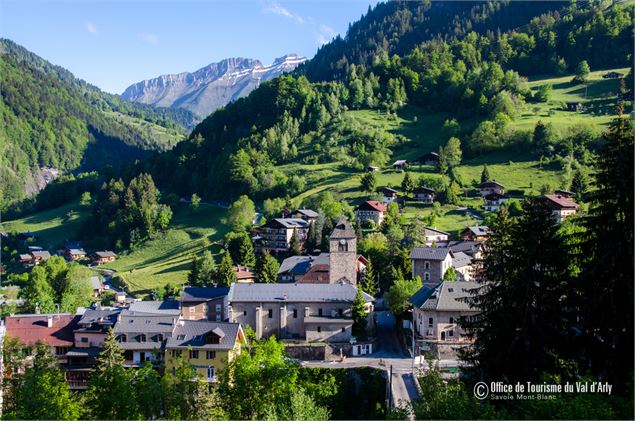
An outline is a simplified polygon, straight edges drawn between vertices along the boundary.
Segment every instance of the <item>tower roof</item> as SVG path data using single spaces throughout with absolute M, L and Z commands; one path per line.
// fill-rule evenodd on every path
M 341 216 L 334 228 L 330 236 L 331 239 L 347 239 L 356 238 L 356 235 L 351 225 L 345 217 Z

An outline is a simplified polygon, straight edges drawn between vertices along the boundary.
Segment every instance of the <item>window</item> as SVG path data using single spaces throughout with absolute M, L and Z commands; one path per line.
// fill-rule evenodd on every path
M 209 309 L 208 305 L 206 303 L 203 308 L 204 312 L 207 313 Z
M 146 340 L 146 336 L 145 334 L 142 334 L 138 335 L 138 341 L 141 342 L 145 342 Z
M 318 326 L 317 328 L 317 332 L 320 333 L 321 331 L 321 326 Z
M 81 340 L 82 343 L 86 343 L 88 342 L 88 338 L 86 337 L 82 337 Z
M 215 311 L 218 313 L 220 313 L 222 308 L 221 305 L 222 304 L 216 304 L 215 307 Z
M 247 312 L 245 309 L 243 312 L 244 317 L 245 316 L 247 316 Z
M 157 342 L 159 342 L 163 341 L 163 335 L 161 334 L 157 334 L 156 337 L 155 336 Z
M 434 318 L 430 317 L 428 323 L 428 324 L 430 327 L 433 326 L 433 319 Z
M 430 275 L 427 271 L 424 275 L 424 280 L 426 281 L 430 281 Z
M 343 315 L 343 310 L 341 307 L 339 310 L 338 308 L 338 313 L 339 317 L 342 317 Z
M 198 359 L 199 355 L 199 351 L 197 350 L 193 350 L 189 351 L 189 358 L 192 359 Z
M 430 270 L 430 263 L 427 261 L 425 261 L 424 264 L 424 269 L 428 270 L 429 268 Z
M 268 311 L 268 318 L 270 318 L 270 320 L 273 316 L 273 311 L 274 310 L 270 309 Z
M 185 340 L 185 335 L 181 334 L 177 335 L 177 340 Z
M 297 309 L 293 309 L 293 318 L 297 318 L 298 314 L 298 313 Z
M 208 381 L 214 381 L 215 379 L 215 371 L 214 367 L 207 367 L 206 372 Z
M 119 339 L 118 337 L 119 342 L 125 343 L 127 340 L 127 338 L 125 334 L 119 335 Z
M 318 311 L 318 315 L 321 316 L 323 315 L 323 311 L 322 308 L 319 308 Z
M 343 326 L 341 329 L 342 332 L 345 332 L 346 330 L 345 326 L 344 328 Z
M 206 351 L 206 358 L 207 360 L 211 360 L 216 358 L 216 352 L 214 351 Z
M 221 321 L 221 314 L 217 313 L 215 316 L 215 320 L 217 321 Z
M 453 333 L 454 333 L 453 330 L 451 330 L 448 332 L 448 336 L 452 337 L 454 336 Z
M 454 319 L 453 317 L 449 317 L 449 323 L 452 324 L 454 323 Z

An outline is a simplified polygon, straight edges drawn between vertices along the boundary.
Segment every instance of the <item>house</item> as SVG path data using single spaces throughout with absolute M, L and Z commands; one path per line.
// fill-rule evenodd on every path
M 391 203 L 397 200 L 398 198 L 398 191 L 389 187 L 382 187 L 377 190 L 377 192 L 383 195 L 383 202 L 386 203 Z
M 576 102 L 566 102 L 566 107 L 565 109 L 566 111 L 577 112 L 581 111 L 583 108 L 583 104 L 580 102 L 574 101 Z
M 24 254 L 19 254 L 18 260 L 23 266 L 27 267 L 32 265 L 33 263 L 33 256 L 30 254 L 26 253 Z
M 52 354 L 56 356 L 60 364 L 66 365 L 66 353 L 72 348 L 74 341 L 74 337 L 73 332 L 80 317 L 69 313 L 58 313 L 56 314 L 27 314 L 10 316 L 6 316 L 5 321 L 5 337 L 18 339 L 23 344 L 29 346 L 33 346 L 40 342 L 46 344 L 50 349 Z
M 430 152 L 426 154 L 417 159 L 417 162 L 419 162 L 425 165 L 436 165 L 439 161 L 439 154 L 436 152 Z
M 543 198 L 545 200 L 552 211 L 552 215 L 554 219 L 557 223 L 561 223 L 568 217 L 577 213 L 579 206 L 574 200 L 569 197 L 555 194 L 551 195 L 544 195 Z
M 287 253 L 290 249 L 293 236 L 297 232 L 297 237 L 301 248 L 302 248 L 308 232 L 309 224 L 306 220 L 299 218 L 276 218 L 269 221 L 259 229 L 262 244 L 258 247 L 260 251 L 267 251 L 274 254 L 283 253 Z
M 111 251 L 98 251 L 94 253 L 93 260 L 96 264 L 102 264 L 110 262 L 115 261 L 116 257 L 115 253 Z
M 178 317 L 178 313 L 174 316 L 160 314 L 144 313 L 138 313 L 128 310 L 123 310 L 120 314 L 114 329 L 117 339 L 124 352 L 125 361 L 123 366 L 130 367 L 141 367 L 147 360 L 157 365 L 164 360 L 164 339 L 171 337 L 175 321 Z
M 452 266 L 455 270 L 457 274 L 457 280 L 470 281 L 473 279 L 472 266 L 472 257 L 463 252 L 452 252 L 453 256 L 452 261 Z
M 453 241 L 449 242 L 447 246 L 453 253 L 457 253 L 461 252 L 466 254 L 471 257 L 475 260 L 481 259 L 483 250 L 483 243 L 478 241 L 460 240 L 462 241 Z
M 479 194 L 483 197 L 493 193 L 501 194 L 504 193 L 504 189 L 505 189 L 503 185 L 499 183 L 495 180 L 490 180 L 479 184 L 475 187 L 479 190 Z
M 380 170 L 380 167 L 376 166 L 367 166 L 366 169 L 367 172 L 376 172 Z
M 398 169 L 402 170 L 407 168 L 408 166 L 408 161 L 406 160 L 396 160 L 392 165 L 394 169 Z
M 48 260 L 51 256 L 50 252 L 45 250 L 36 250 L 31 252 L 32 257 L 35 264 L 39 264 L 40 262 Z
M 623 77 L 623 74 L 618 72 L 612 71 L 611 71 L 602 75 L 602 78 L 607 79 L 615 79 Z
M 298 218 L 302 219 L 308 222 L 312 222 L 316 220 L 319 216 L 318 212 L 308 209 L 303 208 L 301 209 L 296 210 L 294 215 L 297 219 Z
M 227 312 L 229 288 L 215 288 L 186 286 L 179 298 L 180 306 L 180 315 L 183 320 L 199 320 L 222 321 L 227 319 Z
M 237 265 L 233 267 L 235 272 L 236 272 L 236 277 L 238 282 L 255 282 L 256 278 L 256 274 L 254 272 L 253 273 L 249 267 L 241 265 Z
M 504 194 L 494 193 L 490 193 L 484 197 L 484 211 L 492 212 L 497 211 L 504 202 L 508 201 L 508 196 Z
M 559 195 L 568 198 L 573 198 L 575 197 L 575 193 L 569 191 L 563 190 L 555 190 L 554 193 L 555 195 Z
M 445 273 L 452 265 L 453 253 L 449 248 L 435 247 L 414 247 L 411 253 L 410 257 L 412 264 L 412 278 L 419 276 L 423 284 L 433 285 L 441 282 Z
M 175 372 L 180 357 L 190 364 L 196 372 L 196 376 L 208 382 L 217 382 L 217 372 L 223 369 L 240 353 L 242 345 L 246 343 L 245 336 L 239 324 L 201 320 L 196 321 L 190 320 L 178 320 L 175 325 L 171 336 L 167 340 L 165 347 L 165 362 L 166 370 Z
M 233 283 L 229 293 L 229 321 L 249 326 L 255 331 L 257 339 L 273 336 L 282 339 L 295 339 L 310 342 L 347 342 L 351 340 L 353 322 L 351 308 L 357 293 L 357 286 L 337 283 L 323 284 L 305 284 L 301 283 L 289 284 L 245 284 Z M 371 313 L 373 309 L 373 297 L 364 293 L 367 313 Z M 368 322 L 372 322 L 371 316 Z
M 82 260 L 86 257 L 86 253 L 83 249 L 79 248 L 71 248 L 65 250 L 65 255 L 68 260 L 73 261 Z
M 103 292 L 105 288 L 103 283 L 100 277 L 96 276 L 92 276 L 90 279 L 91 286 L 93 291 L 93 297 L 97 297 Z
M 435 287 L 424 286 L 409 299 L 413 306 L 413 317 L 416 334 L 430 342 L 437 343 L 447 343 L 466 344 L 470 343 L 470 339 L 464 336 L 464 332 L 459 323 L 462 319 L 476 316 L 480 312 L 471 306 L 466 300 L 471 296 L 471 291 L 479 286 L 477 282 L 454 281 L 446 281 Z
M 413 200 L 420 203 L 429 204 L 433 204 L 435 197 L 435 190 L 431 188 L 425 187 L 417 187 L 413 192 Z
M 442 231 L 429 227 L 424 227 L 424 232 L 425 244 L 428 246 L 434 245 L 432 244 L 441 245 L 447 243 L 449 238 L 449 233 Z
M 461 239 L 465 241 L 486 241 L 489 237 L 491 233 L 489 227 L 485 226 L 471 226 L 473 227 L 468 227 L 464 229 L 461 233 Z
M 384 219 L 387 209 L 386 204 L 375 200 L 368 200 L 359 205 L 354 211 L 355 219 L 361 223 L 368 221 L 373 221 L 375 225 L 381 225 Z

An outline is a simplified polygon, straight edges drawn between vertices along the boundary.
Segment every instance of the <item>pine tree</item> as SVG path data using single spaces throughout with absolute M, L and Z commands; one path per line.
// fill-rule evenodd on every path
M 457 183 L 453 180 L 452 180 L 449 185 L 446 191 L 446 202 L 449 204 L 457 205 L 460 201 L 459 196 L 461 192 L 459 187 Z
M 372 193 L 375 192 L 377 185 L 377 175 L 373 172 L 368 172 L 360 176 L 360 184 L 364 192 Z
M 368 260 L 368 264 L 365 269 L 363 281 L 363 291 L 372 296 L 376 296 L 378 292 L 378 283 L 377 276 L 375 273 L 372 262 L 369 258 Z
M 221 262 L 218 268 L 217 275 L 217 287 L 229 287 L 233 283 L 237 282 L 237 277 L 233 261 L 229 252 L 225 252 L 222 257 Z
M 192 286 L 202 286 L 199 284 L 200 278 L 200 267 L 199 258 L 196 256 L 194 256 L 191 261 L 190 270 L 188 273 L 187 278 L 188 284 Z
M 365 333 L 367 322 L 367 315 L 366 311 L 365 302 L 362 292 L 362 287 L 358 285 L 356 296 L 352 306 L 353 327 L 353 331 L 358 335 L 362 335 Z
M 484 165 L 481 175 L 481 183 L 484 183 L 490 180 L 490 176 L 487 165 Z
M 298 234 L 297 229 L 298 228 L 294 228 L 292 236 L 290 243 L 289 254 L 291 256 L 297 256 L 301 254 L 302 252 Z
M 363 237 L 363 232 L 360 220 L 356 220 L 355 222 L 355 226 L 354 227 L 356 236 L 358 240 L 361 240 Z
M 201 379 L 198 379 L 192 394 L 187 397 L 189 406 L 185 419 L 202 420 L 227 420 L 228 416 L 222 407 L 222 403 L 216 387 L 210 387 L 209 383 Z
M 310 223 L 309 226 L 307 233 L 307 238 L 305 242 L 305 248 L 308 254 L 312 253 L 315 250 L 317 246 L 316 231 L 316 221 Z
M 416 184 L 415 180 L 411 177 L 409 172 L 407 171 L 406 171 L 402 180 L 401 186 L 402 190 L 406 193 L 409 193 L 413 191 L 416 186 Z
M 586 193 L 588 188 L 588 184 L 585 175 L 578 168 L 574 173 L 571 185 L 571 190 L 575 195 L 577 201 L 582 201 L 584 196 Z
M 250 237 L 248 235 L 244 235 L 241 240 L 240 248 L 239 252 L 241 257 L 240 263 L 245 266 L 252 268 L 254 268 L 256 264 L 256 256 L 255 256 L 253 244 Z
M 277 283 L 277 276 L 279 268 L 279 264 L 277 260 L 268 253 L 268 251 L 266 251 L 261 254 L 257 264 L 256 271 L 258 282 L 263 283 Z
M 588 258 L 582 268 L 580 301 L 578 307 L 581 312 L 585 354 L 589 355 L 588 366 L 594 373 L 620 388 L 632 381 L 633 366 L 625 363 L 633 360 L 633 277 L 634 234 L 633 191 L 634 180 L 633 165 L 633 128 L 629 117 L 621 115 L 622 108 L 618 107 L 619 116 L 612 122 L 608 131 L 604 135 L 604 144 L 599 154 L 594 182 L 595 189 L 591 193 L 591 204 L 588 217 L 583 221 L 586 228 L 582 252 Z

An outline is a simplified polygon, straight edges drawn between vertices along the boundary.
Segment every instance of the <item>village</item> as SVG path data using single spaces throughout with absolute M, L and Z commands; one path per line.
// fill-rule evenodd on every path
M 408 257 L 411 263 L 411 278 L 420 282 L 420 288 L 408 300 L 408 312 L 398 317 L 390 313 L 385 296 L 375 297 L 362 290 L 369 261 L 357 251 L 358 235 L 350 220 L 341 216 L 329 236 L 328 252 L 305 253 L 304 246 L 311 226 L 320 215 L 312 209 L 300 208 L 269 220 L 252 231 L 253 247 L 258 254 L 266 253 L 281 258 L 276 283 L 259 283 L 254 268 L 234 265 L 236 282 L 227 287 L 183 286 L 177 295 L 156 301 L 143 301 L 110 284 L 110 276 L 97 273 L 90 278 L 94 300 L 92 306 L 78 308 L 75 313 L 12 314 L 5 317 L 0 328 L 0 341 L 17 340 L 27 346 L 45 343 L 63 370 L 71 390 L 81 391 L 87 388 L 103 344 L 111 329 L 124 352 L 126 368 L 139 368 L 149 361 L 158 371 L 174 370 L 177 359 L 182 358 L 192 364 L 198 376 L 213 384 L 222 370 L 239 354 L 250 338 L 259 339 L 273 337 L 283 341 L 288 356 L 309 365 L 332 367 L 369 366 L 390 370 L 392 404 L 417 398 L 419 391 L 415 379 L 417 371 L 429 368 L 429 363 L 442 364 L 446 376 L 455 377 L 462 363 L 457 352 L 474 340 L 464 334 L 461 322 L 478 315 L 479 309 L 468 298 L 483 284 L 479 272 L 491 230 L 485 225 L 467 226 L 456 239 L 449 233 L 430 227 L 423 227 L 423 244 L 414 247 Z M 87 253 L 80 242 L 68 241 L 64 249 L 49 251 L 37 246 L 37 233 L 25 232 L 18 235 L 24 251 L 18 255 L 19 262 L 27 271 L 55 255 L 96 268 L 118 258 L 112 251 L 102 250 Z M 354 209 L 355 224 L 383 225 L 390 203 L 401 204 L 405 199 L 429 205 L 435 201 L 435 190 L 428 187 L 416 188 L 408 198 L 393 187 L 378 188 L 384 200 L 366 200 Z M 558 191 L 540 197 L 551 208 L 553 221 L 560 224 L 579 209 L 570 192 Z M 477 184 L 476 191 L 482 198 L 484 211 L 497 211 L 509 198 L 503 185 L 494 179 Z M 109 289 L 115 293 L 111 305 L 103 305 L 100 296 Z M 299 247 L 303 254 L 290 256 L 292 247 Z M 365 319 L 358 329 L 360 308 Z M 396 161 L 395 166 L 407 165 L 406 161 Z

